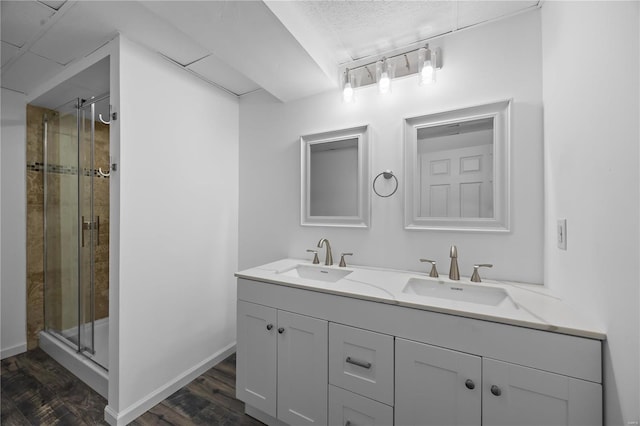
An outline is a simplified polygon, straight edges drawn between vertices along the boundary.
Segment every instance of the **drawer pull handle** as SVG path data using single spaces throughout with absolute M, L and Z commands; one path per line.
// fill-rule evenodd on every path
M 354 359 L 350 357 L 346 357 L 346 362 L 352 364 L 366 369 L 370 369 L 372 365 L 370 362 L 367 362 Z
M 475 384 L 473 380 L 469 379 L 468 378 L 465 382 L 465 385 L 468 389 L 473 390 L 475 388 Z
M 496 396 L 500 396 L 501 395 L 501 391 L 500 387 L 496 386 L 497 385 L 492 385 L 490 389 L 491 393 Z
M 267 330 L 271 331 L 270 330 L 273 328 L 273 324 L 269 324 L 266 326 Z
M 278 332 L 279 334 L 283 334 L 285 330 L 283 327 L 279 327 L 281 328 L 278 328 Z

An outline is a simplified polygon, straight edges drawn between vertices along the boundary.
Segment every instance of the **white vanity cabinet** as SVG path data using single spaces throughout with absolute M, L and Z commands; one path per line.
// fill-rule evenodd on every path
M 487 426 L 550 425 L 602 426 L 602 344 L 600 340 L 421 309 L 298 287 L 289 286 L 239 277 L 238 285 L 237 397 L 246 403 L 246 412 L 269 425 L 298 424 L 331 425 L 483 425 Z
M 287 424 L 304 425 L 320 425 L 327 424 L 328 359 L 327 353 L 328 343 L 328 325 L 327 321 L 272 308 L 250 302 L 238 301 L 237 361 L 237 398 L 274 418 Z
M 521 425 L 552 426 L 577 426 L 598 425 L 602 423 L 601 401 L 602 397 L 600 384 L 542 371 L 514 364 L 481 357 L 402 339 L 396 339 L 396 386 L 395 425 L 492 425 L 517 426 Z

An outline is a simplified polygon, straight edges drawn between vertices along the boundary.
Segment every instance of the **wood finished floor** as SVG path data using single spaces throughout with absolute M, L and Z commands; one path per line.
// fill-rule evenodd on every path
M 0 381 L 1 391 L 0 424 L 4 426 L 23 425 L 108 425 L 104 420 L 104 408 L 107 404 L 106 400 L 74 376 L 40 349 L 36 349 L 1 361 L 1 374 Z M 262 423 L 244 414 L 244 404 L 235 398 L 235 353 L 209 370 L 135 420 L 131 425 L 227 425 L 262 426 Z

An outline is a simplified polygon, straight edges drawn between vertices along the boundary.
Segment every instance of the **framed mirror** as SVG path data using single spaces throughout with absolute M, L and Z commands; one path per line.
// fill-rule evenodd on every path
M 352 128 L 304 136 L 300 137 L 301 151 L 301 226 L 311 226 L 368 227 L 370 216 L 370 198 L 367 184 L 369 177 L 368 125 Z
M 499 102 L 405 119 L 404 133 L 405 163 L 405 229 L 459 230 L 474 231 L 509 232 L 509 205 L 510 112 L 511 100 Z

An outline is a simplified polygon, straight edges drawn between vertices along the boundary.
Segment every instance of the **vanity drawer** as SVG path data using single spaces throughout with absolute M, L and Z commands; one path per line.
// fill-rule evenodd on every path
M 388 426 L 393 424 L 393 408 L 387 405 L 356 394 L 352 392 L 330 385 L 329 388 L 329 402 L 328 413 L 330 426 L 355 426 L 360 425 L 383 426 Z
M 329 324 L 329 383 L 389 405 L 393 405 L 394 395 L 394 341 L 393 336 L 378 333 L 334 323 Z

